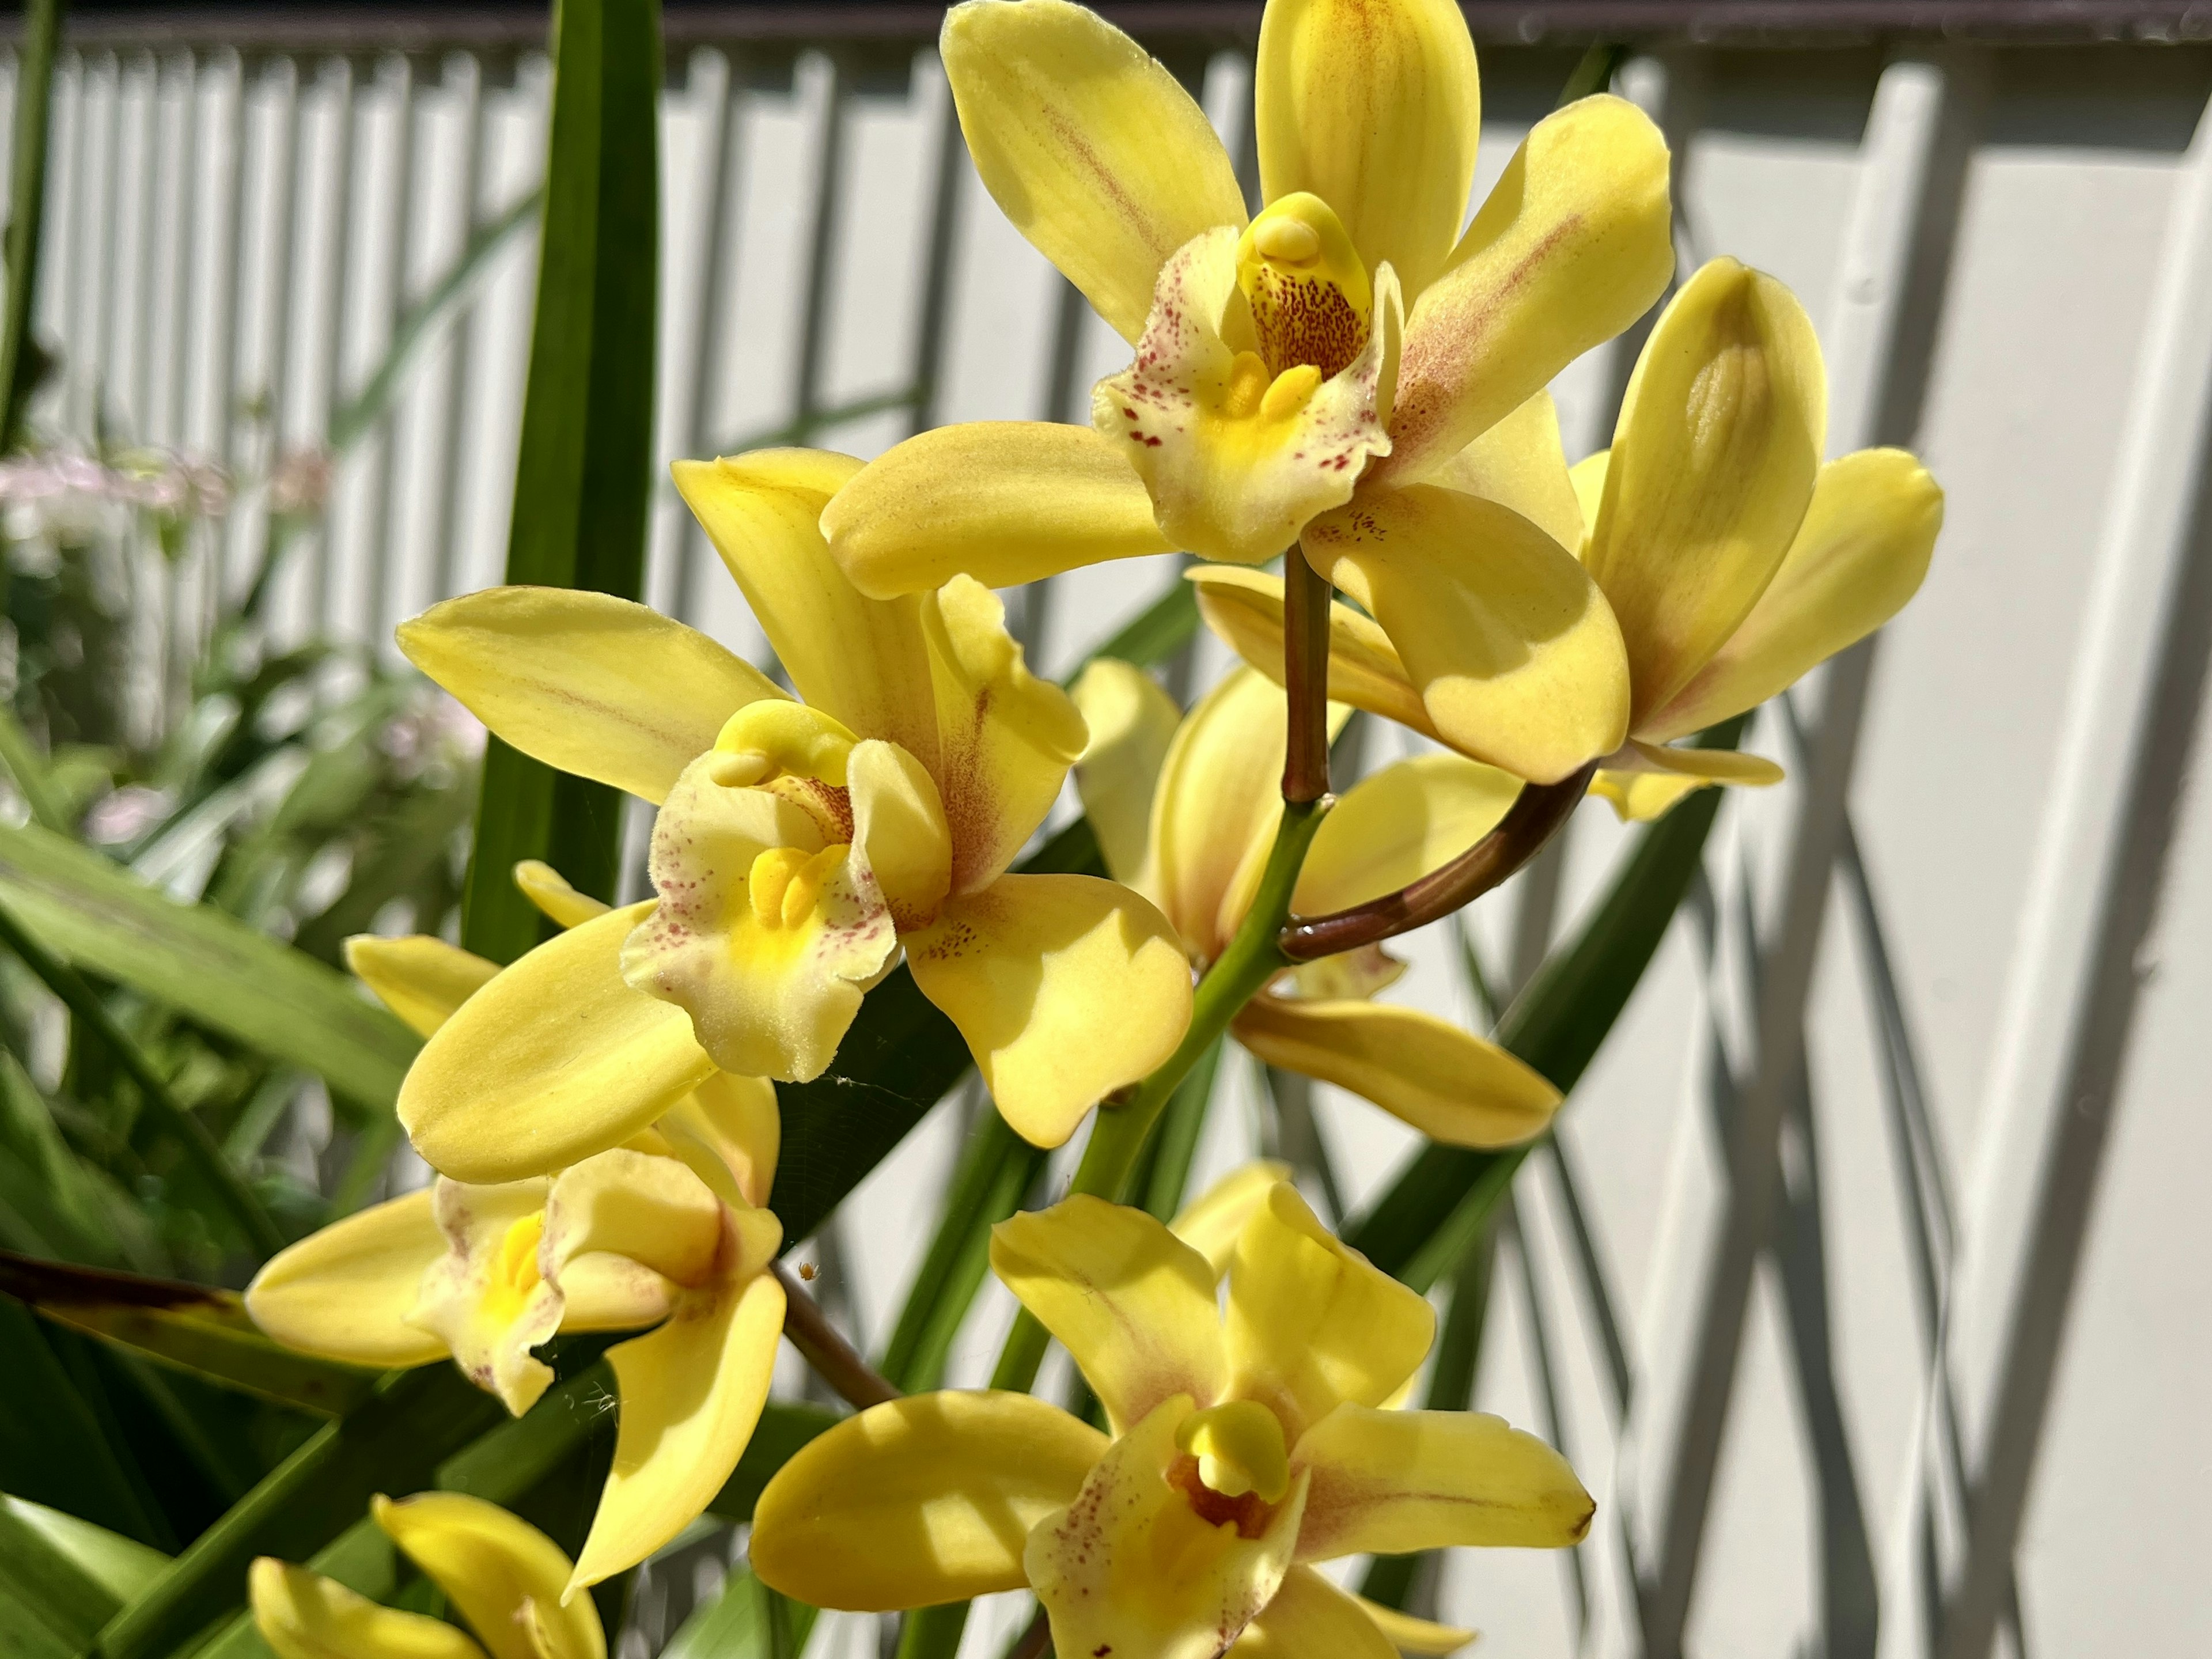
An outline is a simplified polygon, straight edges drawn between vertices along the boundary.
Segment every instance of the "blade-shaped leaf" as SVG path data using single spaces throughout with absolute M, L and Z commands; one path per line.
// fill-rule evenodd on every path
M 394 1017 L 363 998 L 345 975 L 211 908 L 180 905 L 95 853 L 33 826 L 0 826 L 0 898 L 36 937 L 69 963 L 133 988 L 280 1061 L 320 1073 L 336 1091 L 368 1105 L 388 1109 L 420 1040 Z
M 52 1508 L 0 1493 L 0 1650 L 11 1656 L 32 1650 L 19 1619 L 66 1639 L 69 1655 L 80 1651 L 128 1597 L 137 1593 L 166 1566 L 169 1558 L 138 1542 Z
M 326 1415 L 339 1415 L 368 1400 L 380 1373 L 295 1352 L 270 1340 L 254 1325 L 236 1293 L 191 1284 L 36 1261 L 0 1251 L 0 1294 L 13 1297 L 56 1322 L 258 1397 Z

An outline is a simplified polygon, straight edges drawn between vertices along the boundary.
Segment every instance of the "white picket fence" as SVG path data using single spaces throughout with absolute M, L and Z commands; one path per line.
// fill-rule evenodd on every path
M 1577 1558 L 1460 1552 L 1437 1605 L 1486 1632 L 1482 1653 L 1922 1658 L 2212 1652 L 2210 1415 L 2212 1238 L 2197 1183 L 2212 1144 L 2203 1024 L 2212 1004 L 2212 799 L 2191 782 L 2212 627 L 2212 50 L 2087 39 L 2059 46 L 1895 38 L 1767 46 L 1657 40 L 1620 75 L 1674 144 L 1684 259 L 1730 252 L 1790 281 L 1820 325 L 1833 381 L 1832 447 L 1912 446 L 1949 489 L 1949 520 L 1926 590 L 1899 623 L 1761 715 L 1752 744 L 1790 766 L 1790 785 L 1731 805 L 1662 957 L 1563 1119 L 1559 1153 L 1530 1164 L 1503 1240 L 1478 1398 L 1561 1441 L 1601 1500 L 1600 1524 Z M 407 317 L 482 228 L 529 196 L 542 167 L 546 71 L 526 18 L 274 11 L 215 26 L 82 19 L 59 75 L 39 323 L 67 372 L 45 416 L 222 459 L 247 488 L 177 594 L 184 626 L 259 556 L 264 477 L 280 456 L 313 453 Z M 839 39 L 809 41 L 790 12 L 674 9 L 665 106 L 659 452 L 673 458 L 793 434 L 869 455 L 921 424 L 983 416 L 1074 418 L 1124 349 L 977 187 L 915 7 L 834 13 Z M 499 579 L 535 258 L 526 222 L 427 336 L 389 417 L 337 459 L 328 532 L 283 573 L 284 626 L 375 641 L 429 599 Z M 872 1340 L 885 1332 L 958 1129 L 942 1111 L 870 1182 L 825 1253 L 824 1289 Z M 1624 834 L 1591 804 L 1559 853 L 1480 908 L 1476 927 L 1498 962 L 1524 964 L 1600 888 Z M 1156 48 L 1197 88 L 1250 176 L 1249 7 L 1158 7 Z M 1064 577 L 1016 605 L 1032 654 L 1058 671 L 1175 578 L 1165 560 Z M 761 636 L 670 492 L 656 505 L 648 597 L 757 656 Z M 1486 188 L 1576 60 L 1572 46 L 1486 45 Z M 1312 1104 L 1347 1205 L 1376 1190 L 1408 1138 L 1370 1108 L 1320 1089 Z M 1576 453 L 1605 442 L 1635 339 L 1575 365 L 1556 389 Z M 1275 1133 L 1241 1060 L 1202 1157 L 1218 1172 Z M 1418 938 L 1407 995 L 1471 1018 L 1443 938 Z M 995 1291 L 960 1343 L 956 1378 L 981 1381 L 1009 1312 Z M 816 1650 L 873 1653 L 872 1621 L 834 1620 Z M 1013 1607 L 975 1621 L 965 1653 L 997 1653 Z M 2148 30 L 2191 27 L 2183 6 L 2124 9 Z M 2119 8 L 2029 8 L 2056 33 Z M 1201 688 L 1224 661 L 1209 642 L 1180 675 Z M 1884 8 L 1815 5 L 1834 24 Z M 1569 3 L 1523 13 L 1574 27 Z

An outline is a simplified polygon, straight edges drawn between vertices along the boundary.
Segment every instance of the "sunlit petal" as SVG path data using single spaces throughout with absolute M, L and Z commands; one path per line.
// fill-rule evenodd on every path
M 542 1259 L 557 1276 L 574 1258 L 600 1252 L 625 1257 L 684 1286 L 703 1285 L 715 1267 L 723 1241 L 723 1205 L 708 1187 L 678 1159 L 618 1148 L 586 1159 L 555 1177 L 546 1197 Z
M 1176 1049 L 1192 1017 L 1189 964 L 1165 919 L 1141 896 L 1109 881 L 1075 875 L 1007 875 L 978 893 L 949 901 L 935 925 L 905 939 L 915 984 L 958 1026 L 1000 1109 L 1010 1125 L 1035 1146 L 1063 1144 L 1091 1105 L 1112 1090 L 1146 1076 Z
M 1212 226 L 1244 224 L 1244 203 L 1230 159 L 1204 112 L 1164 66 L 1093 12 L 1062 0 L 981 0 L 954 8 L 946 17 L 939 46 L 970 154 L 984 183 L 1012 223 L 1086 295 L 1108 323 L 1133 342 L 1142 330 L 1158 271 L 1174 250 Z
M 1239 1237 L 1230 1273 L 1227 1320 L 1232 1395 L 1267 1403 L 1295 1436 L 1346 1400 L 1371 1405 L 1385 1401 L 1418 1369 L 1433 1339 L 1436 1316 L 1425 1299 L 1379 1271 L 1324 1229 L 1293 1188 L 1283 1183 L 1272 1188 Z
M 1801 305 L 1782 283 L 1724 258 L 1705 265 L 1665 308 L 1627 386 L 1585 562 L 1620 618 L 1635 695 L 1632 729 L 1667 704 L 1737 630 L 1775 574 L 1802 524 L 1820 462 L 1826 422 L 1826 379 L 1818 342 Z
M 1614 96 L 1584 97 L 1538 123 L 1450 255 L 1449 269 L 1418 295 L 1408 319 L 1391 425 L 1392 453 L 1376 470 L 1378 479 L 1424 478 L 1544 386 L 1575 357 L 1625 329 L 1660 296 L 1674 273 L 1667 149 L 1659 131 L 1637 106 Z
M 716 1072 L 658 1120 L 654 1126 L 671 1144 L 672 1150 L 726 1201 L 759 1206 L 767 1204 L 776 1168 L 781 1140 L 780 1115 L 775 1086 L 766 1079 Z
M 1108 871 L 1117 880 L 1140 887 L 1149 846 L 1152 805 L 1166 756 L 1182 714 L 1177 704 L 1152 676 L 1130 663 L 1103 656 L 1091 661 L 1070 690 L 1089 731 L 1088 743 L 1076 766 L 1077 787 Z
M 1357 358 L 1327 379 L 1315 368 L 1293 367 L 1273 374 L 1257 352 L 1224 336 L 1232 302 L 1240 307 L 1237 234 L 1226 228 L 1198 238 L 1176 253 L 1162 273 L 1153 313 L 1132 368 L 1093 388 L 1093 426 L 1122 447 L 1151 493 L 1160 529 L 1170 543 L 1204 557 L 1244 564 L 1261 563 L 1284 550 L 1311 516 L 1346 501 L 1368 459 L 1390 448 L 1385 430 L 1401 325 L 1398 283 L 1387 267 L 1376 275 L 1370 331 Z
M 1546 1128 L 1561 1098 L 1556 1088 L 1520 1060 L 1495 1045 L 1423 1011 L 1364 1000 L 1312 1001 L 1262 994 L 1248 1004 L 1232 1027 L 1240 1042 L 1267 1064 L 1337 1085 L 1366 1098 L 1437 1141 L 1462 1146 L 1496 1147 L 1521 1144 Z
M 1152 804 L 1148 879 L 1159 903 L 1197 960 L 1210 961 L 1226 945 L 1263 864 L 1280 815 L 1279 779 L 1285 756 L 1285 702 L 1282 690 L 1262 674 L 1246 667 L 1231 673 L 1195 705 L 1171 741 Z
M 908 439 L 869 463 L 829 501 L 820 524 L 839 566 L 862 592 L 878 599 L 933 589 L 957 574 L 969 574 L 993 587 L 1012 586 L 1087 565 L 1171 550 L 1156 526 L 1151 498 L 1118 441 L 1089 428 L 1042 422 L 988 422 L 939 427 Z
M 718 782 L 725 756 L 714 752 L 687 769 L 655 823 L 648 869 L 660 901 L 624 939 L 621 973 L 637 991 L 684 1012 L 700 1048 L 726 1072 L 804 1081 L 825 1071 L 870 985 L 897 949 L 895 924 L 879 888 L 841 842 L 824 843 L 821 825 L 809 809 L 772 790 Z
M 1220 1179 L 1175 1217 L 1169 1230 L 1206 1258 L 1216 1283 L 1227 1273 L 1244 1224 L 1273 1185 L 1292 1178 L 1289 1164 L 1265 1159 L 1246 1163 Z M 1195 1389 L 1189 1390 L 1198 1398 L 1208 1398 Z
M 1305 1562 L 1366 1552 L 1396 1553 L 1455 1546 L 1565 1547 L 1578 1542 L 1587 1531 L 1595 1507 L 1565 1459 L 1551 1447 L 1492 1415 L 1467 1412 L 1382 1411 L 1348 1403 L 1314 1425 L 1295 1445 L 1293 1462 L 1310 1471 L 1313 1481 L 1297 1553 Z
M 1316 568 L 1366 606 L 1399 653 L 1439 737 L 1459 751 L 1535 782 L 1553 782 L 1619 745 L 1627 731 L 1628 684 L 1620 629 L 1597 586 L 1573 556 L 1528 520 L 1492 502 L 1435 486 L 1418 485 L 1402 489 L 1366 490 L 1350 506 L 1309 525 L 1302 543 Z
M 854 859 L 883 896 L 895 925 L 902 929 L 920 927 L 933 918 L 951 883 L 953 848 L 945 809 L 936 782 L 915 757 L 896 744 L 869 739 L 853 747 L 847 770 Z
M 786 696 L 761 673 L 708 636 L 633 602 L 586 590 L 525 586 L 489 588 L 441 603 L 398 629 L 398 642 L 410 661 L 470 709 L 504 741 L 550 765 L 659 802 L 688 762 L 709 746 L 727 715 L 747 702 Z
M 513 875 L 518 887 L 538 910 L 563 928 L 572 927 L 603 914 L 611 908 L 606 902 L 579 891 L 552 866 L 540 860 L 526 860 L 517 863 Z
M 457 1492 L 433 1492 L 394 1501 L 378 1496 L 370 1505 L 375 1522 L 441 1589 L 496 1659 L 604 1659 L 605 1642 L 598 1613 L 587 1597 L 561 1605 L 570 1565 L 561 1549 L 537 1528 L 494 1504 Z
M 929 645 L 938 723 L 937 777 L 952 847 L 951 893 L 971 895 L 996 879 L 1042 823 L 1087 735 L 1083 719 L 1064 690 L 1031 673 L 1005 625 L 1004 605 L 972 577 L 957 576 L 922 601 L 921 615 Z
M 574 1592 L 629 1567 L 666 1544 L 707 1509 L 732 1473 L 757 1423 L 772 1378 L 787 1301 L 781 1285 L 771 1274 L 726 1275 L 711 1291 L 684 1297 L 665 1324 L 607 1352 L 621 1404 L 613 1464 L 569 1585 L 570 1606 L 589 1600 Z
M 609 913 L 533 948 L 479 992 L 426 1043 L 401 1085 L 398 1112 L 417 1151 L 434 1167 L 458 1179 L 492 1183 L 556 1170 L 630 1138 L 713 1073 L 714 1063 L 698 1045 L 684 1011 L 629 988 L 620 975 L 622 942 L 653 907 L 649 902 Z
M 1658 817 L 1688 793 L 1712 784 L 1763 788 L 1782 781 L 1784 769 L 1763 757 L 1730 750 L 1680 747 L 1633 740 L 1610 757 L 1594 781 L 1591 792 L 1612 801 L 1623 821 L 1644 821 Z
M 774 450 L 707 462 L 678 461 L 672 468 L 676 484 L 738 586 L 799 696 L 860 736 L 896 742 L 933 768 L 936 757 L 928 659 L 916 597 L 880 601 L 863 597 L 831 556 L 818 525 L 830 498 L 860 469 L 851 458 L 811 450 Z
M 432 1194 L 427 1188 L 369 1207 L 307 1236 L 264 1264 L 244 1294 L 248 1312 L 265 1333 L 288 1347 L 367 1366 L 413 1366 L 446 1357 L 448 1349 L 437 1337 L 408 1323 L 424 1273 L 447 1250 L 447 1240 L 433 1213 Z
M 1638 724 L 1638 735 L 1658 742 L 1694 732 L 1756 706 L 1790 686 L 1809 669 L 1881 626 L 1915 594 L 1926 574 L 1943 517 L 1943 493 L 1915 458 L 1899 450 L 1861 451 L 1821 467 L 1802 523 L 1779 568 L 1747 616 L 1701 671 L 1662 708 Z
M 1466 852 L 1497 825 L 1519 794 L 1522 783 L 1510 775 L 1456 755 L 1431 755 L 1392 763 L 1363 779 L 1346 793 L 1320 826 L 1299 872 L 1292 908 L 1300 915 L 1314 915 L 1348 908 L 1401 888 Z
M 1230 1659 L 1396 1659 L 1398 1650 L 1368 1612 L 1370 1605 L 1340 1589 L 1309 1567 L 1294 1566 L 1286 1573 L 1275 1596 L 1230 1650 Z
M 458 1007 L 499 971 L 498 965 L 433 936 L 415 935 L 400 938 L 357 934 L 345 940 L 346 965 L 398 1016 L 421 1036 L 428 1036 L 444 1023 Z
M 280 1659 L 484 1659 L 483 1650 L 454 1626 L 423 1615 L 384 1607 L 324 1576 L 266 1556 L 253 1560 L 246 1580 L 255 1628 Z
M 1461 231 L 1474 176 L 1481 118 L 1475 51 L 1463 17 L 1452 0 L 1273 0 L 1263 14 L 1256 67 L 1256 131 L 1263 200 L 1308 191 L 1334 207 L 1370 270 L 1387 261 L 1395 268 L 1409 295 L 1416 295 L 1442 268 Z
M 1480 435 L 1428 477 L 1428 482 L 1493 501 L 1534 523 L 1562 547 L 1579 556 L 1587 530 L 1571 470 L 1565 462 L 1556 410 L 1550 392 L 1541 390 Z
M 1018 1213 L 992 1229 L 991 1263 L 996 1275 L 1065 1346 L 1107 1410 L 1112 1431 L 1120 1433 L 1170 1397 L 1187 1394 L 1202 1407 L 1216 1401 L 1227 1374 L 1213 1269 L 1202 1255 L 1146 1212 L 1078 1194 L 1044 1211 Z
M 1389 638 L 1370 618 L 1339 602 L 1332 601 L 1329 696 L 1334 701 L 1380 715 L 1431 738 L 1437 736 L 1420 696 Z M 1200 613 L 1214 633 L 1247 663 L 1280 685 L 1284 671 L 1284 583 L 1278 574 L 1231 567 L 1208 566 L 1186 573 L 1197 589 Z
M 1185 1487 L 1174 1481 L 1178 1468 L 1194 1483 L 1196 1460 L 1180 1448 L 1177 1436 L 1195 1409 L 1186 1396 L 1164 1401 L 1111 1446 L 1068 1507 L 1038 1522 L 1024 1555 L 1028 1577 L 1049 1616 L 1055 1652 L 1072 1655 L 1129 1654 L 1152 1659 L 1212 1659 L 1273 1597 L 1290 1562 L 1305 1493 L 1302 1475 L 1278 1503 L 1240 1504 L 1237 1523 L 1216 1522 L 1197 1513 Z
M 940 1392 L 895 1400 L 850 1417 L 802 1447 L 769 1482 L 756 1505 L 750 1548 L 752 1570 L 770 1587 L 810 1605 L 860 1611 L 884 1611 L 937 1604 L 1025 1586 L 1022 1553 L 1032 1526 L 1073 1498 L 1088 1471 L 1107 1450 L 1107 1437 L 1064 1412 L 1024 1394 Z

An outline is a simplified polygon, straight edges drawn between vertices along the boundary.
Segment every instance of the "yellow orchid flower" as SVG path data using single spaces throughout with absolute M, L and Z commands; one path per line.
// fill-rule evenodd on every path
M 1626 739 L 1607 757 L 1593 786 L 1628 820 L 1656 817 L 1687 793 L 1711 784 L 1769 785 L 1784 775 L 1771 761 L 1732 750 L 1674 747 L 1674 740 L 1752 709 L 1895 616 L 1923 582 L 1942 520 L 1943 493 L 1916 458 L 1896 449 L 1867 449 L 1823 465 L 1826 382 L 1817 338 L 1796 300 L 1775 279 L 1723 258 L 1704 266 L 1662 312 L 1631 377 L 1612 447 L 1567 470 L 1547 397 L 1516 413 L 1467 482 L 1576 544 L 1622 630 L 1632 686 Z M 1397 633 L 1340 605 L 1332 616 L 1331 694 L 1474 755 L 1425 705 Z M 1259 573 L 1216 567 L 1192 572 L 1208 624 L 1249 661 L 1279 678 L 1283 635 L 1281 581 Z
M 1282 811 L 1274 783 L 1285 763 L 1286 700 L 1281 688 L 1250 667 L 1236 670 L 1180 720 L 1173 702 L 1148 676 L 1124 663 L 1102 659 L 1089 666 L 1073 692 L 1092 729 L 1092 744 L 1077 768 L 1078 784 L 1112 871 L 1158 903 L 1201 969 L 1224 950 L 1249 907 Z M 1370 1000 L 1405 970 L 1377 945 L 1289 969 L 1244 1006 L 1230 1028 L 1263 1061 L 1348 1088 L 1440 1142 L 1486 1147 L 1514 1144 L 1542 1132 L 1562 1098 L 1552 1084 L 1502 1048 L 1425 1012 Z M 1292 903 L 1300 915 L 1326 914 L 1380 896 L 1448 862 L 1492 829 L 1515 799 L 1520 781 L 1480 763 L 1446 754 L 1397 763 L 1351 788 L 1322 822 L 1301 870 Z
M 1661 295 L 1673 271 L 1666 144 L 1649 119 L 1625 100 L 1589 96 L 1538 122 L 1462 234 L 1481 121 L 1474 46 L 1453 0 L 1269 0 L 1261 25 L 1255 93 L 1263 211 L 1249 222 L 1229 158 L 1200 111 L 1166 70 L 1092 13 L 1061 0 L 970 0 L 947 14 L 941 52 L 979 173 L 1008 216 L 1136 348 L 1133 366 L 1096 387 L 1091 429 L 1030 422 L 940 428 L 893 447 L 841 491 L 823 520 L 839 561 L 864 592 L 888 595 L 925 589 L 963 571 L 999 587 L 1102 560 L 1182 548 L 1207 558 L 1255 565 L 1291 545 L 1390 631 L 1430 717 L 1463 751 L 1526 778 L 1554 782 L 1623 741 L 1629 693 L 1619 631 L 1568 540 L 1468 486 L 1484 439 L 1578 355 L 1622 330 Z
M 409 657 L 513 745 L 549 763 L 625 788 L 659 805 L 648 866 L 659 899 L 594 918 L 526 954 L 427 1044 L 402 1087 L 400 1116 L 425 1159 L 454 1177 L 491 1183 L 545 1172 L 623 1142 L 716 1069 L 803 1082 L 827 1069 L 866 992 L 905 954 L 919 988 L 960 1028 L 1007 1122 L 1038 1146 L 1060 1145 L 1095 1101 L 1166 1060 L 1189 1024 L 1192 986 L 1164 919 L 1127 888 L 1091 877 L 1007 873 L 1012 860 L 1044 818 L 1085 735 L 1066 695 L 1029 673 L 994 595 L 966 576 L 915 598 L 867 599 L 832 561 L 816 523 L 860 462 L 817 452 L 781 451 L 675 467 L 676 483 L 722 556 L 804 702 L 795 702 L 706 637 L 627 601 L 567 589 L 496 588 L 441 604 L 399 630 Z
M 380 1606 L 325 1577 L 270 1557 L 258 1558 L 248 1571 L 249 1600 L 256 1627 L 280 1659 L 605 1659 L 604 1629 L 590 1597 L 568 1595 L 572 1565 L 558 1546 L 526 1522 L 489 1502 L 457 1492 L 432 1492 L 396 1500 L 378 1494 L 370 1504 L 374 1523 L 441 1589 L 483 1644 L 444 1621 Z
M 742 1455 L 766 1399 L 783 1323 L 786 1294 L 769 1269 L 782 1244 L 782 1225 L 764 1206 L 773 1179 L 780 1129 L 774 1088 L 764 1079 L 714 1073 L 623 1146 L 590 1156 L 552 1176 L 479 1186 L 446 1178 L 335 1223 L 288 1248 L 265 1264 L 246 1291 L 246 1309 L 268 1334 L 294 1349 L 372 1366 L 411 1366 L 450 1358 L 518 1417 L 537 1402 L 554 1375 L 531 1351 L 561 1332 L 652 1329 L 610 1350 L 621 1409 L 614 1462 L 571 1587 L 597 1583 L 660 1548 L 708 1506 Z M 428 1036 L 499 979 L 495 966 L 441 940 L 420 937 L 349 941 L 349 964 L 393 1010 Z M 593 902 L 539 866 L 518 872 L 526 890 L 550 912 L 587 921 Z
M 1373 1615 L 1310 1565 L 1351 1554 L 1469 1545 L 1565 1547 L 1586 1533 L 1591 1499 L 1557 1452 L 1492 1416 L 1387 1408 L 1428 1352 L 1436 1323 L 1430 1304 L 1331 1237 L 1289 1185 L 1274 1182 L 1253 1202 L 1230 1255 L 1224 1313 L 1207 1257 L 1146 1213 L 1083 1195 L 999 1224 L 991 1245 L 994 1271 L 1066 1348 L 1107 1412 L 1109 1435 L 1032 1396 L 1001 1392 L 943 1392 L 912 1396 L 863 1411 L 803 1448 L 769 1483 L 755 1510 L 753 1570 L 776 1589 L 814 1605 L 870 1612 L 921 1607 L 1029 1586 L 1044 1604 L 1057 1653 L 1180 1659 L 1288 1652 L 1389 1659 L 1401 1632 L 1433 1651 L 1447 1651 L 1467 1634 Z

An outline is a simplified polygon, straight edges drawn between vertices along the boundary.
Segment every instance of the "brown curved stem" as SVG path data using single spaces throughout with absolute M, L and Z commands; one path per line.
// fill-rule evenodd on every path
M 1285 801 L 1303 804 L 1317 801 L 1328 791 L 1329 762 L 1327 712 L 1330 637 L 1330 598 L 1328 584 L 1314 572 L 1295 542 L 1285 553 L 1285 684 L 1288 706 L 1287 741 L 1281 791 Z
M 1050 1649 L 1050 1633 L 1048 1615 L 1044 1608 L 1040 1607 L 1030 1625 L 1007 1650 L 1004 1659 L 1041 1659 Z
M 1565 821 L 1586 792 L 1599 763 L 1594 760 L 1569 777 L 1552 785 L 1526 784 L 1503 820 L 1487 836 L 1455 860 L 1401 889 L 1362 904 L 1318 917 L 1291 917 L 1278 937 L 1279 949 L 1293 962 L 1310 961 L 1376 943 L 1447 916 L 1504 882 L 1531 858 Z
M 787 1297 L 784 1334 L 821 1378 L 858 1410 L 902 1397 L 900 1390 L 876 1371 L 834 1325 L 787 1264 L 778 1261 L 773 1269 Z

